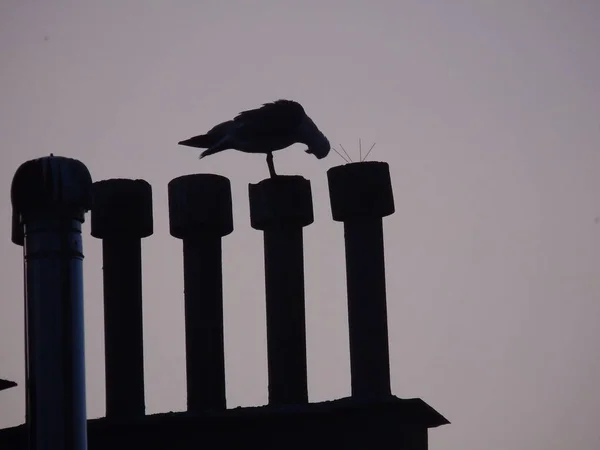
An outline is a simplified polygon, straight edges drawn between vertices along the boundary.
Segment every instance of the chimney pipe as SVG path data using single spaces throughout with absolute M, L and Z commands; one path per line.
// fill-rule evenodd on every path
M 306 348 L 304 278 L 303 247 L 303 227 L 313 223 L 313 208 L 310 182 L 300 176 L 277 176 L 249 186 L 251 226 L 264 232 L 264 258 L 265 264 L 267 341 L 268 349 L 269 405 L 308 403 Z
M 334 167 L 328 170 L 328 178 L 333 219 L 344 223 L 350 349 L 352 396 L 359 398 L 379 398 L 391 395 L 390 384 L 388 336 L 382 218 L 394 212 L 393 195 L 388 164 L 381 162 L 361 162 Z
M 226 409 L 223 315 L 222 261 L 222 237 L 231 233 L 233 229 L 231 188 L 229 179 L 222 176 L 211 174 L 193 174 L 173 179 L 168 185 L 169 201 L 170 232 L 172 236 L 183 240 L 186 359 L 187 401 L 188 411 L 198 412 L 208 409 Z
M 29 441 L 28 448 L 34 450 L 83 450 L 87 448 L 84 346 L 82 249 L 81 228 L 85 213 L 89 210 L 92 184 L 90 175 L 84 164 L 74 159 L 50 156 L 28 161 L 19 167 L 13 178 L 11 192 L 13 211 L 13 243 L 24 246 L 26 352 L 26 423 Z
M 106 408 L 106 418 L 143 416 L 145 411 L 144 382 L 141 239 L 153 234 L 152 195 L 151 187 L 145 180 L 117 179 L 98 181 L 93 186 L 93 203 L 91 213 L 91 235 L 102 240 L 103 269 Z

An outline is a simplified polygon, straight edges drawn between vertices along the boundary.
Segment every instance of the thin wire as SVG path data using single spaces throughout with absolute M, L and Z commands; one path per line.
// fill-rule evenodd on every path
M 347 163 L 351 162 L 349 161 L 340 153 L 334 148 L 336 147 L 331 147 L 335 152 L 336 153 Z
M 341 148 L 346 155 L 350 161 L 351 163 L 352 161 L 352 159 L 351 158 L 346 151 L 342 145 L 343 144 L 339 144 Z
M 362 151 L 361 140 L 359 137 L 359 162 L 362 161 Z
M 367 153 L 364 158 L 361 162 L 366 160 L 366 159 L 374 147 L 375 147 L 376 143 L 373 143 L 373 144 Z

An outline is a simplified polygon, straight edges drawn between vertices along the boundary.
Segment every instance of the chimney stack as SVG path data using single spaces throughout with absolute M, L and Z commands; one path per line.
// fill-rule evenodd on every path
M 387 315 L 382 218 L 395 212 L 393 196 L 388 163 L 379 162 L 361 162 L 334 167 L 328 170 L 328 179 L 333 219 L 344 223 L 350 349 L 352 396 L 358 398 L 379 398 L 391 395 L 390 384 Z
M 193 174 L 173 179 L 168 185 L 169 203 L 170 232 L 172 236 L 183 240 L 186 362 L 187 396 L 188 411 L 198 412 L 208 409 L 222 410 L 226 408 L 223 314 L 222 247 L 222 237 L 233 232 L 232 203 L 230 180 L 222 176 L 211 174 Z
M 111 179 L 97 182 L 93 184 L 93 202 L 91 214 L 91 235 L 102 240 L 104 305 L 105 371 L 106 379 L 106 418 L 141 416 L 145 414 L 143 345 L 142 282 L 141 239 L 153 234 L 152 199 L 151 187 L 145 180 Z
M 300 404 L 308 402 L 306 349 L 305 310 L 303 247 L 303 228 L 313 222 L 313 208 L 310 182 L 300 176 L 277 176 L 249 186 L 251 226 L 264 232 L 264 248 L 268 354 L 269 404 L 275 405 L 286 404 Z
M 13 211 L 13 242 L 24 247 L 26 351 L 26 421 L 29 437 L 28 448 L 32 450 L 58 449 L 83 450 L 87 447 L 83 306 L 83 258 L 81 228 L 85 213 L 90 208 L 92 181 L 86 166 L 77 160 L 52 156 L 24 162 L 14 174 L 11 191 Z

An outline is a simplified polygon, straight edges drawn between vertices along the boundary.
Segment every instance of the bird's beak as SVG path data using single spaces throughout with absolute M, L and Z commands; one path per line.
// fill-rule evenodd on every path
M 317 159 L 322 159 L 326 157 L 328 155 L 329 151 L 321 153 L 316 153 L 310 148 L 306 149 L 305 152 L 309 154 L 313 154 Z

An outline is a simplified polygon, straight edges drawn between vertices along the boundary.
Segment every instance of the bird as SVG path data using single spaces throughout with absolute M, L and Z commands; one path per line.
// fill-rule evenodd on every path
M 265 153 L 270 176 L 272 178 L 277 176 L 273 161 L 273 151 L 284 149 L 296 143 L 307 144 L 306 153 L 312 154 L 319 159 L 325 158 L 329 154 L 331 147 L 329 141 L 312 120 L 306 113 L 302 105 L 294 100 L 280 99 L 272 102 L 265 103 L 259 108 L 243 111 L 230 120 L 217 124 L 206 133 L 178 142 L 179 145 L 205 149 L 199 157 L 200 159 L 225 150 L 232 149 L 248 153 Z

